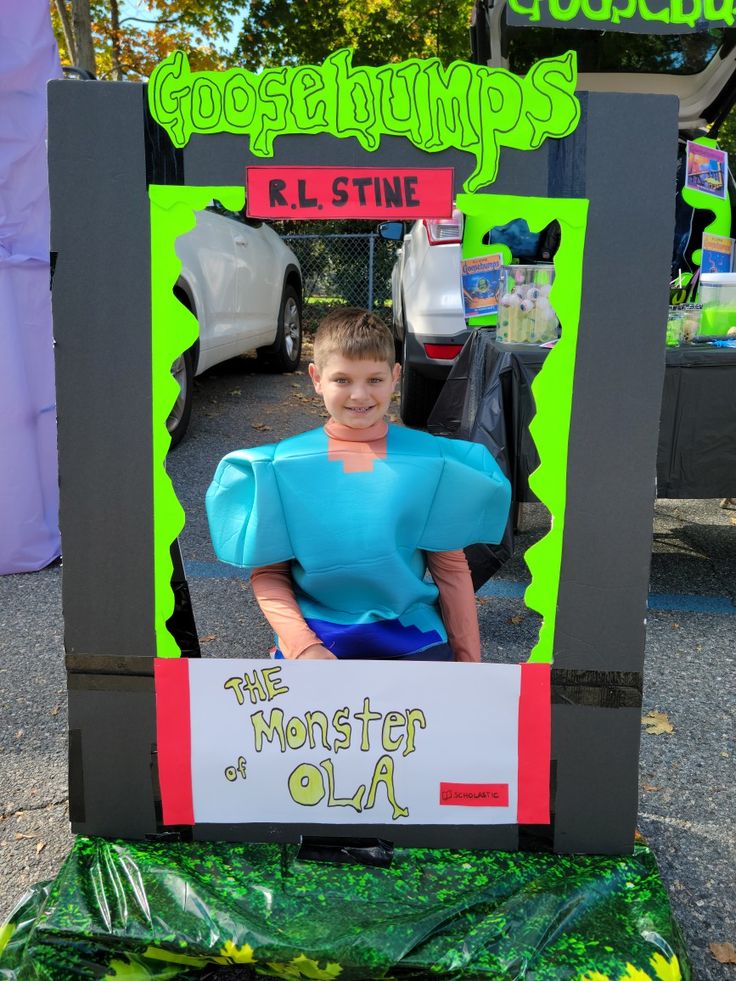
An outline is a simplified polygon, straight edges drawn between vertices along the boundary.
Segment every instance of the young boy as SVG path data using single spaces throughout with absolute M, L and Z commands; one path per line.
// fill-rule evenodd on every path
M 487 450 L 483 446 L 389 425 L 383 420 L 400 375 L 392 336 L 381 320 L 365 310 L 345 308 L 330 312 L 317 330 L 309 375 L 331 418 L 325 426 L 272 445 L 231 453 L 221 461 L 206 499 L 214 550 L 222 561 L 251 568 L 255 597 L 277 636 L 276 657 L 307 659 L 353 659 L 357 658 L 480 661 L 480 643 L 474 593 L 463 547 L 476 542 L 500 542 L 510 505 L 510 485 Z M 423 578 L 428 565 L 434 584 Z

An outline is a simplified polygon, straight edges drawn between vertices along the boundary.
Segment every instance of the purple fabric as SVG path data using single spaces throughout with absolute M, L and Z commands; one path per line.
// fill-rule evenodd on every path
M 0 15 L 0 574 L 40 570 L 60 554 L 53 349 L 49 279 L 49 210 L 46 156 L 46 81 L 62 75 L 50 18 L 48 0 L 25 0 L 21 3 L 6 4 Z

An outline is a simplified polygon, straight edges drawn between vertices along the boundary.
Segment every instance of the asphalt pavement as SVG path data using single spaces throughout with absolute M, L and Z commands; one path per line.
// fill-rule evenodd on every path
M 736 706 L 736 509 L 723 509 L 717 501 L 657 501 L 655 511 L 643 714 L 664 713 L 664 732 L 642 730 L 639 829 L 655 853 L 698 978 L 707 981 L 736 981 L 736 964 L 719 964 L 708 945 L 736 942 L 736 742 L 733 735 Z M 33 882 L 53 877 L 70 848 L 66 786 L 66 708 L 60 563 L 38 573 L 0 577 L 0 745 L 3 754 L 0 769 L 0 920 Z M 187 439 L 170 455 L 169 470 L 188 517 L 181 544 L 204 656 L 264 656 L 272 638 L 242 574 L 215 563 L 204 518 L 203 496 L 219 458 L 234 447 L 268 443 L 321 423 L 322 410 L 305 374 L 272 376 L 259 372 L 253 360 L 244 359 L 219 366 L 196 381 L 192 425 Z M 522 593 L 528 577 L 522 553 L 548 526 L 543 507 L 526 505 L 515 556 L 479 594 L 478 609 L 485 654 L 491 660 L 517 660 L 520 645 L 529 650 L 538 629 L 538 618 L 523 606 Z

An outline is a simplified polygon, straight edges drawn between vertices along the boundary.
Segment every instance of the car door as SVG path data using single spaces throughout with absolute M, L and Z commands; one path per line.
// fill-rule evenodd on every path
M 183 275 L 194 295 L 196 311 L 200 327 L 200 347 L 203 353 L 221 348 L 231 342 L 235 321 L 236 299 L 235 285 L 236 279 L 236 264 L 232 236 L 229 229 L 231 222 L 216 210 L 214 205 L 207 209 L 196 213 L 196 226 L 177 241 L 176 252 L 182 263 Z
M 246 346 L 245 350 L 269 344 L 274 340 L 278 319 L 283 281 L 283 265 L 275 247 L 279 240 L 275 233 L 263 222 L 247 218 L 239 213 L 233 213 L 230 222 L 235 271 L 234 278 L 234 289 L 238 336 Z

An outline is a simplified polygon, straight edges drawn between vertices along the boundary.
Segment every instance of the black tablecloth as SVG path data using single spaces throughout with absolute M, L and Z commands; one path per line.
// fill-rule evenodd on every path
M 671 498 L 701 498 L 736 497 L 736 350 L 694 345 L 686 347 L 665 349 L 666 364 L 657 459 L 657 496 Z M 528 476 L 538 465 L 538 456 L 527 426 L 535 412 L 531 383 L 543 364 L 549 350 L 529 345 L 498 344 L 493 330 L 476 329 L 456 361 L 429 420 L 428 429 L 435 434 L 471 439 L 487 445 L 512 481 L 514 501 L 536 501 L 528 485 Z

